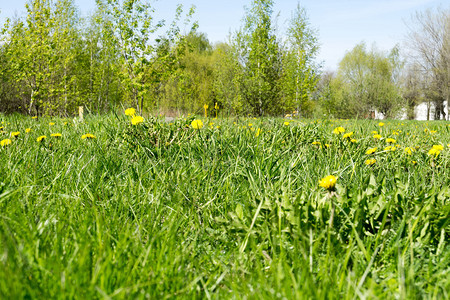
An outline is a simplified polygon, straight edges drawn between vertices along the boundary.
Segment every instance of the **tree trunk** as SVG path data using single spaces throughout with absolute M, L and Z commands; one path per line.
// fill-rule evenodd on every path
M 31 112 L 34 100 L 34 89 L 32 89 L 31 91 L 30 102 L 29 109 L 29 113 L 31 116 Z
M 450 98 L 447 92 L 447 98 L 446 96 L 447 100 L 447 121 L 450 121 L 450 103 L 449 98 Z

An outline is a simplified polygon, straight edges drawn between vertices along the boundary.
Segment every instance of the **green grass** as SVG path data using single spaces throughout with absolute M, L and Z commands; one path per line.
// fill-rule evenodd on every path
M 169 124 L 151 118 L 135 127 L 131 125 L 128 117 L 121 114 L 86 118 L 85 122 L 44 118 L 37 120 L 20 116 L 0 116 L 3 128 L 0 140 L 6 139 L 13 130 L 21 133 L 8 145 L 0 148 L 0 299 L 37 298 L 108 298 L 119 299 L 142 298 L 286 299 L 422 298 L 437 299 L 448 298 L 450 254 L 449 248 L 450 158 L 450 124 L 446 122 L 389 121 L 381 128 L 376 121 L 323 121 L 291 120 L 288 126 L 280 119 L 251 119 L 202 121 L 206 124 L 200 131 L 188 127 L 192 119 L 179 119 Z M 318 186 L 319 179 L 331 174 L 338 178 L 335 192 L 329 192 Z M 358 142 L 353 143 L 331 132 L 338 126 L 343 126 Z M 387 137 L 395 138 L 399 147 L 394 151 L 385 151 Z M 427 154 L 434 144 L 445 146 L 438 156 Z M 379 141 L 372 137 L 374 129 L 385 138 Z M 368 158 L 376 158 L 376 164 L 369 166 L 364 164 Z M 94 134 L 97 139 L 80 139 L 86 133 Z M 378 146 L 375 154 L 367 155 L 366 149 Z M 411 146 L 416 150 L 410 155 L 403 150 Z M 62 133 L 62 138 L 51 138 L 50 133 Z M 48 136 L 40 143 L 35 139 L 42 135 Z

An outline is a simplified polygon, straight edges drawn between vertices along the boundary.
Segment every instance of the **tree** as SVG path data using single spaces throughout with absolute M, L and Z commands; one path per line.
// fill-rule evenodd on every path
M 75 111 L 75 107 L 81 104 L 79 99 L 80 93 L 80 88 L 78 84 L 79 74 L 77 69 L 78 65 L 78 58 L 80 50 L 78 43 L 80 40 L 80 33 L 78 29 L 79 19 L 73 0 L 60 0 L 55 3 L 53 15 L 53 32 L 51 37 L 52 41 L 53 49 L 52 59 L 50 60 L 52 76 L 52 86 L 51 93 L 54 93 L 53 109 L 59 109 L 62 114 L 67 115 L 68 111 Z
M 275 104 L 279 100 L 280 90 L 279 81 L 281 77 L 281 59 L 279 43 L 276 38 L 271 18 L 272 14 L 273 0 L 253 0 L 251 8 L 247 10 L 247 14 L 244 19 L 245 23 L 243 29 L 235 36 L 235 45 L 239 50 L 239 61 L 243 69 L 243 77 L 241 83 L 241 91 L 246 103 L 251 109 L 254 114 L 260 116 L 267 114 L 273 114 L 279 112 L 279 106 Z
M 411 120 L 415 119 L 415 107 L 423 101 L 422 75 L 420 70 L 420 66 L 416 64 L 411 64 L 406 67 L 402 80 L 402 84 L 403 88 L 402 91 L 406 106 L 406 110 L 407 118 Z
M 428 10 L 424 12 L 418 12 L 412 16 L 407 39 L 407 46 L 409 50 L 409 56 L 416 65 L 419 66 L 427 79 L 426 86 L 428 96 L 432 99 L 435 105 L 435 119 L 440 119 L 441 116 L 450 118 L 449 106 L 450 98 L 450 10 L 437 9 L 436 11 Z M 445 113 L 443 104 L 446 100 L 448 104 L 447 114 Z
M 321 74 L 314 93 L 314 98 L 318 104 L 315 109 L 316 116 L 319 117 L 327 116 L 330 117 L 336 115 L 334 102 L 333 95 L 333 90 L 331 84 L 336 75 L 333 71 L 326 71 Z
M 28 100 L 26 105 L 30 114 L 34 106 L 38 115 L 39 109 L 42 105 L 48 106 L 49 102 L 45 100 L 48 98 L 50 90 L 49 86 L 50 78 L 49 62 L 52 56 L 52 51 L 51 30 L 53 26 L 53 21 L 51 18 L 51 8 L 49 0 L 35 0 L 26 5 L 28 15 L 25 23 L 18 21 L 12 27 L 7 29 L 8 56 L 10 60 L 10 66 L 15 71 L 11 74 L 16 82 L 20 82 L 27 88 L 20 91 L 27 96 Z
M 334 95 L 345 95 L 345 99 L 339 99 L 348 102 L 346 108 L 353 111 L 352 117 L 370 116 L 375 110 L 383 114 L 384 117 L 394 117 L 400 112 L 401 106 L 401 102 L 400 91 L 397 85 L 402 62 L 400 61 L 397 48 L 392 49 L 389 54 L 377 51 L 375 48 L 368 52 L 364 43 L 360 43 L 344 56 L 339 65 L 337 76 L 334 81 L 340 83 L 334 86 L 338 89 L 343 89 L 343 93 L 334 92 Z
M 77 51 L 75 47 L 79 42 L 78 28 L 79 20 L 72 0 L 60 0 L 55 2 L 48 0 L 34 0 L 26 4 L 27 14 L 26 21 L 18 20 L 11 25 L 7 25 L 4 30 L 4 35 L 6 54 L 9 61 L 10 77 L 21 86 L 17 90 L 17 94 L 24 100 L 22 106 L 27 108 L 28 113 L 32 113 L 34 108 L 36 114 L 45 113 L 52 113 L 67 114 L 69 109 L 79 102 L 77 80 L 79 74 L 75 70 L 77 66 Z
M 157 34 L 158 30 L 164 26 L 165 20 L 155 21 L 153 15 L 155 11 L 148 0 L 107 0 L 104 2 L 97 0 L 98 7 L 109 16 L 108 21 L 113 34 L 112 39 L 120 51 L 121 81 L 131 99 L 133 99 L 134 104 L 142 113 L 145 97 L 160 83 L 162 78 L 167 77 L 167 71 L 172 71 L 170 67 L 165 69 L 163 61 L 170 62 L 177 56 L 171 54 L 168 60 L 163 57 L 156 57 L 157 51 L 160 55 L 164 47 L 164 38 L 168 42 L 167 47 L 171 48 L 179 42 L 181 36 L 178 24 L 183 12 L 183 8 L 181 4 L 177 8 L 175 19 L 166 33 L 166 37 L 157 39 L 163 44 L 156 41 L 156 45 L 151 39 L 152 36 Z M 155 60 L 159 63 L 163 62 L 159 67 L 163 66 L 162 72 L 163 76 L 156 76 L 156 73 L 152 71 L 152 65 Z M 192 17 L 196 10 L 192 6 L 186 16 L 185 25 L 189 24 Z M 197 29 L 197 23 L 193 22 L 191 30 Z
M 205 34 L 192 31 L 178 40 L 180 41 L 175 45 L 176 61 L 176 67 L 165 83 L 165 92 L 167 97 L 165 103 L 166 109 L 175 110 L 179 113 L 187 111 L 201 111 L 204 104 L 208 103 L 213 105 L 213 66 L 211 46 Z
M 145 65 L 148 64 L 153 49 L 150 43 L 150 36 L 156 32 L 156 30 L 163 26 L 164 22 L 162 21 L 153 24 L 153 16 L 154 10 L 148 1 L 140 0 L 107 0 L 104 2 L 97 0 L 98 9 L 111 17 L 107 19 L 113 33 L 111 37 L 120 50 L 122 79 L 122 83 L 130 94 L 135 106 L 142 112 L 144 96 L 149 88 L 145 81 Z
M 243 69 L 239 63 L 238 58 L 238 54 L 235 48 L 226 43 L 217 44 L 213 53 L 215 64 L 213 73 L 214 79 L 213 88 L 215 99 L 223 109 L 229 114 L 233 114 L 238 115 L 243 113 L 245 108 L 240 90 L 241 84 L 241 78 L 243 78 Z
M 122 69 L 121 62 L 120 50 L 115 42 L 113 29 L 111 25 L 110 16 L 105 11 L 98 7 L 96 11 L 84 21 L 86 23 L 81 33 L 83 37 L 81 45 L 80 57 L 78 63 L 78 72 L 81 74 L 80 79 L 80 92 L 84 100 L 84 104 L 90 111 L 103 112 L 121 104 L 124 97 L 123 86 L 121 82 L 120 73 Z
M 318 73 L 320 67 L 315 61 L 319 48 L 317 36 L 317 32 L 311 28 L 305 9 L 298 5 L 289 22 L 289 27 L 287 33 L 287 38 L 283 58 L 283 73 L 282 84 L 285 110 L 296 110 L 300 114 L 310 114 L 312 106 L 312 94 L 316 87 L 319 78 Z
M 14 59 L 18 52 L 14 50 L 14 40 L 21 37 L 23 33 L 22 30 L 17 30 L 19 20 L 12 21 L 7 19 L 2 31 L 0 47 L 0 112 L 11 112 L 18 111 L 25 112 L 29 99 L 24 100 L 21 94 L 20 88 L 22 85 L 14 69 L 15 64 L 18 61 Z M 13 32 L 12 28 L 17 28 Z

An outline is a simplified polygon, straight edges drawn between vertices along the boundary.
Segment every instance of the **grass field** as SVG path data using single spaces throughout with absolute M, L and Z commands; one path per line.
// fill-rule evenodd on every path
M 449 238 L 450 184 L 450 122 L 440 122 L 340 120 L 224 119 L 202 119 L 202 128 L 190 117 L 167 123 L 155 118 L 147 118 L 142 122 L 132 126 L 131 117 L 121 114 L 85 118 L 86 121 L 1 115 L 0 154 L 0 299 L 96 298 L 129 299 L 139 298 L 288 299 L 423 298 L 448 299 L 450 254 Z M 318 181 L 332 174 L 330 182 Z

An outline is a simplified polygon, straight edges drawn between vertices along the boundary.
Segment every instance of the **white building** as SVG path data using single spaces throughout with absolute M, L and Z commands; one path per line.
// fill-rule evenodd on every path
M 431 103 L 424 102 L 415 107 L 415 120 L 427 120 L 427 110 L 429 104 L 430 106 L 430 120 L 434 120 L 434 116 L 435 110 L 434 105 L 435 104 Z M 444 103 L 444 112 L 445 112 L 447 116 L 446 115 L 447 121 L 449 116 L 447 115 L 448 109 L 448 104 L 446 100 Z
M 434 103 L 430 102 L 422 102 L 422 103 L 416 106 L 415 109 L 415 120 L 427 120 L 427 115 L 428 105 L 430 105 L 430 112 L 429 117 L 430 120 L 434 120 L 434 114 L 435 112 Z M 448 105 L 447 101 L 444 101 L 444 111 L 446 114 L 446 119 L 450 121 L 450 117 L 448 114 Z M 376 111 L 374 113 L 375 119 L 384 119 L 384 115 Z M 402 115 L 400 119 L 403 120 L 407 119 L 407 117 L 406 110 Z

